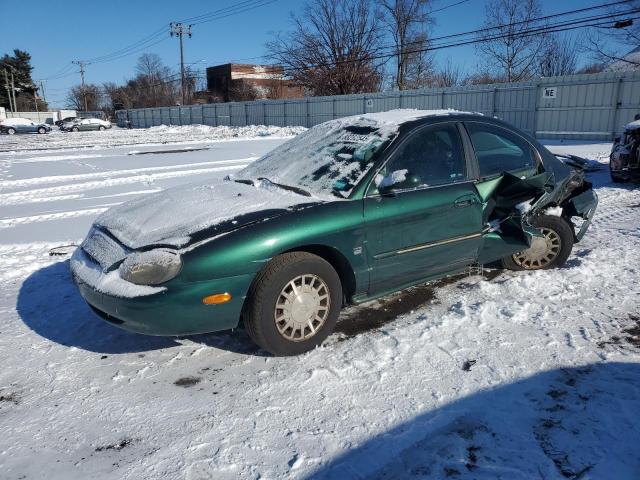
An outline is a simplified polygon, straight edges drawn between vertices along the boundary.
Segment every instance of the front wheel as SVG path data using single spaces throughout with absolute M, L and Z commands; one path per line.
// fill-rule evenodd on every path
M 73 127 L 71 130 L 74 132 L 78 132 L 79 130 L 79 128 L 77 127 Z
M 99 125 L 99 130 L 101 131 L 105 130 L 105 127 L 101 125 L 100 127 Z
M 39 127 L 38 129 L 38 133 L 40 134 L 44 134 L 46 133 L 46 129 L 43 127 Z
M 261 347 L 274 355 L 284 356 L 301 354 L 318 346 L 332 331 L 337 321 L 342 302 L 342 288 L 340 278 L 332 266 L 322 258 L 306 252 L 290 252 L 278 256 L 271 260 L 256 277 L 249 291 L 243 310 L 243 319 L 246 330 L 251 339 Z
M 561 217 L 544 215 L 533 218 L 531 224 L 542 232 L 543 237 L 532 237 L 530 248 L 502 259 L 502 267 L 513 270 L 536 270 L 556 268 L 562 266 L 570 255 L 574 241 L 574 235 L 571 226 Z

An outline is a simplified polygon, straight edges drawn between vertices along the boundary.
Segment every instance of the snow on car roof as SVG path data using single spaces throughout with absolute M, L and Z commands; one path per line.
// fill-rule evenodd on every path
M 397 130 L 402 123 L 415 120 L 430 116 L 444 116 L 458 114 L 467 114 L 482 115 L 481 113 L 469 112 L 452 109 L 436 109 L 430 110 L 408 109 L 396 109 L 391 111 L 361 114 L 333 120 L 333 122 L 339 123 L 343 125 L 350 125 L 363 123 L 367 123 L 368 125 L 375 124 L 381 127 L 385 126 L 393 128 L 393 130 Z

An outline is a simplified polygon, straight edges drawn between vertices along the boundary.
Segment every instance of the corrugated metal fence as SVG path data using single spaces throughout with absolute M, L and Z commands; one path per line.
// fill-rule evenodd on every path
M 331 119 L 364 113 L 385 111 L 398 108 L 434 109 L 450 108 L 478 112 L 500 118 L 539 138 L 590 139 L 609 139 L 640 111 L 640 72 L 607 72 L 603 73 L 541 78 L 528 82 L 414 90 L 409 91 L 308 98 L 292 100 L 271 100 L 123 110 L 116 112 L 118 125 L 124 127 L 128 118 L 133 128 L 143 128 L 158 125 L 183 125 L 192 124 L 242 126 L 254 124 L 285 126 L 312 126 Z

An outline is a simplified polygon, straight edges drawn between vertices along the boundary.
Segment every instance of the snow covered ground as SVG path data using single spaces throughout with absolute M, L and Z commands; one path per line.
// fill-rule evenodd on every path
M 80 242 L 95 216 L 109 206 L 171 185 L 221 176 L 235 171 L 278 144 L 293 131 L 271 130 L 272 136 L 227 141 L 223 138 L 257 134 L 260 130 L 225 133 L 191 127 L 142 130 L 117 130 L 64 135 L 0 137 L 0 438 L 0 478 L 107 479 L 363 478 L 544 479 L 632 479 L 640 477 L 640 318 L 640 191 L 637 185 L 612 185 L 606 170 L 590 174 L 601 201 L 591 229 L 561 270 L 525 273 L 490 270 L 438 282 L 343 312 L 335 334 L 319 349 L 296 358 L 273 358 L 254 348 L 242 331 L 175 339 L 148 337 L 123 332 L 95 317 L 80 298 L 69 277 L 68 256 L 49 256 L 50 248 Z M 555 142 L 550 149 L 606 161 L 610 144 Z

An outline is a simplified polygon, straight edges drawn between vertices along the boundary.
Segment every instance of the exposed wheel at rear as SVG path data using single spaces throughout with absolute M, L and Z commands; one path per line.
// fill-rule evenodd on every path
M 540 230 L 542 236 L 532 238 L 530 247 L 526 250 L 517 253 L 502 259 L 503 267 L 513 270 L 534 270 L 555 268 L 564 265 L 571 252 L 574 241 L 574 236 L 572 228 L 563 217 L 542 215 L 531 220 L 532 225 Z
M 321 257 L 305 252 L 289 252 L 273 258 L 256 277 L 249 291 L 243 310 L 243 320 L 247 333 L 259 346 L 275 355 L 296 355 L 315 348 L 331 333 L 337 320 L 342 303 L 342 288 L 339 276 L 331 265 Z
M 14 135 L 16 132 L 17 131 L 13 128 L 9 128 L 8 127 L 7 132 L 10 135 Z

